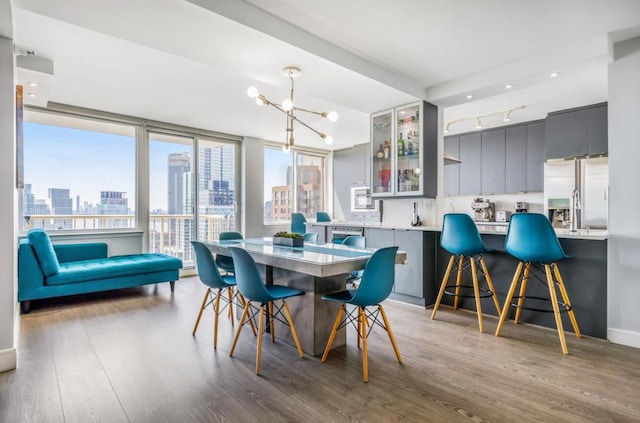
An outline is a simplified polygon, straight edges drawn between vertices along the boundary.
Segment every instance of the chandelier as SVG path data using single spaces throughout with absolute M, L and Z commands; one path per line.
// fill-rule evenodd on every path
M 296 67 L 284 67 L 283 74 L 289 78 L 291 82 L 291 88 L 289 98 L 284 99 L 281 104 L 274 103 L 258 92 L 256 87 L 249 87 L 247 92 L 250 98 L 254 98 L 258 105 L 268 105 L 272 106 L 283 113 L 287 116 L 286 137 L 286 143 L 283 147 L 283 152 L 288 153 L 294 144 L 294 120 L 314 132 L 324 140 L 327 145 L 332 144 L 333 138 L 313 128 L 298 118 L 295 114 L 296 111 L 306 112 L 318 115 L 328 119 L 329 121 L 334 122 L 338 119 L 338 115 L 335 111 L 327 112 L 318 112 L 294 106 L 293 100 L 294 96 L 294 79 L 301 75 L 301 70 Z

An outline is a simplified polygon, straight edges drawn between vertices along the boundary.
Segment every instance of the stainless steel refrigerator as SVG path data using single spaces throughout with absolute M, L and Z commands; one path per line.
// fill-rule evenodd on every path
M 608 222 L 609 186 L 608 157 L 562 160 L 547 161 L 544 166 L 544 207 L 553 223 L 553 216 L 562 216 L 564 212 L 561 208 L 571 204 L 572 194 L 575 189 L 579 190 L 580 208 L 578 215 L 578 228 L 606 229 Z

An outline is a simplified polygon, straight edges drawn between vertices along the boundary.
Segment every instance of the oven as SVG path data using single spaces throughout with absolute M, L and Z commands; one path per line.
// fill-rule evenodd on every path
M 337 244 L 341 244 L 346 237 L 351 236 L 364 236 L 364 227 L 340 226 L 331 226 L 331 238 L 333 243 Z

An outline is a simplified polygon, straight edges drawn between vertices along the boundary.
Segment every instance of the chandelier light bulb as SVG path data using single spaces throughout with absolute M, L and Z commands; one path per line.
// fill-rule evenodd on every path
M 283 153 L 287 154 L 290 153 L 290 149 L 291 151 L 289 144 L 285 144 L 282 148 Z
M 333 137 L 331 136 L 326 136 L 325 138 L 324 136 L 324 141 L 327 145 L 331 145 L 333 142 Z
M 252 86 L 248 88 L 247 93 L 250 98 L 256 98 L 259 96 L 259 92 L 256 87 L 255 87 Z
M 289 111 L 293 109 L 293 103 L 291 99 L 288 98 L 282 101 L 282 107 L 285 111 Z
M 332 122 L 333 122 L 337 121 L 338 117 L 338 116 L 337 112 L 333 111 L 332 111 L 327 114 L 327 119 Z
M 264 105 L 265 104 L 261 98 L 257 97 L 255 99 L 256 104 L 260 106 Z

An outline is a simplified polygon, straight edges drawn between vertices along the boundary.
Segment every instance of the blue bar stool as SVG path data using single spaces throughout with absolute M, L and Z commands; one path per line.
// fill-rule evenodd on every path
M 260 375 L 262 336 L 264 332 L 264 323 L 265 305 L 267 309 L 267 315 L 269 322 L 272 342 L 275 342 L 275 329 L 274 324 L 276 320 L 289 326 L 291 333 L 301 359 L 305 357 L 288 307 L 285 300 L 295 296 L 304 295 L 304 291 L 280 285 L 265 285 L 259 273 L 254 260 L 246 250 L 236 247 L 229 247 L 236 267 L 236 277 L 237 287 L 247 300 L 247 304 L 242 315 L 240 323 L 235 335 L 230 353 L 232 357 L 242 328 L 247 321 L 251 324 L 254 316 L 252 309 L 252 302 L 260 303 L 258 314 L 258 337 L 256 351 L 256 367 L 255 374 Z M 282 305 L 279 307 L 274 305 L 274 301 L 282 300 Z M 281 319 L 283 310 L 286 320 Z
M 291 213 L 291 233 L 298 233 L 302 235 L 306 232 L 306 219 L 304 215 L 300 213 Z
M 562 259 L 570 257 L 564 253 L 554 229 L 546 216 L 542 214 L 526 213 L 512 214 L 505 242 L 505 251 L 520 261 L 518 265 L 507 295 L 495 335 L 499 336 L 507 316 L 510 306 L 516 307 L 515 324 L 519 322 L 521 309 L 526 309 L 545 312 L 553 312 L 562 348 L 563 354 L 568 354 L 561 316 L 562 311 L 568 314 L 577 338 L 582 337 L 566 289 L 556 262 Z M 546 285 L 549 291 L 550 298 L 533 297 L 525 295 L 528 282 L 531 277 Z M 551 301 L 552 310 L 536 308 L 525 307 L 523 302 L 527 299 Z M 558 301 L 556 290 L 556 284 L 560 292 L 563 302 Z M 514 296 L 516 287 L 521 282 L 519 296 Z M 512 303 L 513 298 L 517 298 L 517 303 Z M 544 273 L 546 281 L 540 276 Z
M 479 327 L 479 331 L 483 333 L 483 326 L 481 298 L 492 297 L 498 314 L 500 314 L 501 308 L 495 293 L 495 289 L 482 254 L 491 251 L 484 246 L 477 228 L 471 217 L 465 214 L 458 214 L 452 213 L 444 215 L 441 237 L 441 246 L 452 254 L 439 291 L 438 296 L 433 309 L 431 318 L 435 319 L 439 307 L 444 293 L 455 296 L 454 301 L 454 309 L 458 309 L 458 297 L 475 298 Z M 461 284 L 463 270 L 467 270 L 471 267 L 472 285 L 465 285 Z M 457 277 L 455 285 L 447 285 L 450 275 L 457 260 Z M 480 288 L 478 280 L 478 263 L 481 267 L 481 271 L 489 288 Z M 467 295 L 461 292 L 461 288 L 473 288 L 473 295 Z M 448 291 L 447 288 L 451 289 L 455 288 L 454 292 Z M 465 265 L 465 258 L 469 263 Z
M 319 222 L 331 222 L 332 220 L 328 213 L 320 211 L 316 213 L 316 221 Z

